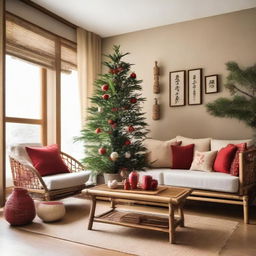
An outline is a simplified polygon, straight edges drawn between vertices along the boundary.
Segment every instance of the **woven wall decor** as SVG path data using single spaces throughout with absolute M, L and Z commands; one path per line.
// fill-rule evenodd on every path
M 157 64 L 157 61 L 155 61 L 155 65 L 153 69 L 154 81 L 153 87 L 153 91 L 155 94 L 159 94 L 160 92 L 159 76 L 159 68 Z
M 160 118 L 160 104 L 159 106 L 157 98 L 153 99 L 155 100 L 155 105 L 154 103 L 153 108 L 152 119 L 155 120 L 159 120 Z

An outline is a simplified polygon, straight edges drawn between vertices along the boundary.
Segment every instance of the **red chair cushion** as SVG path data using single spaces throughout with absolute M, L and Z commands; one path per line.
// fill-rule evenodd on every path
M 230 170 L 231 164 L 235 156 L 236 150 L 237 152 L 237 148 L 235 145 L 229 144 L 229 145 L 221 149 L 218 153 L 214 163 L 214 171 L 219 172 L 226 173 L 230 173 Z
M 172 151 L 173 160 L 173 164 L 172 168 L 175 169 L 190 169 L 191 164 L 193 160 L 194 148 L 194 144 L 189 144 L 191 145 L 181 146 L 175 145 L 171 145 Z
M 69 173 L 69 169 L 68 168 L 61 158 L 59 150 L 57 145 L 56 144 L 44 147 L 26 147 L 26 150 L 34 166 L 40 174 L 42 176 L 52 175 L 56 174 L 65 173 Z
M 235 176 L 239 176 L 239 153 L 243 152 L 247 150 L 247 143 L 242 143 L 240 144 L 236 144 L 237 150 L 235 156 L 231 165 L 230 172 L 231 175 Z

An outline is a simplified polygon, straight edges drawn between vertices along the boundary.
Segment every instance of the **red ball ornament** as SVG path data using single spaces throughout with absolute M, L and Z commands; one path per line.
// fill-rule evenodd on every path
M 135 131 L 135 128 L 132 126 L 128 126 L 127 130 L 129 131 L 127 132 L 131 132 Z
M 129 144 L 130 146 L 131 142 L 130 140 L 126 140 L 124 144 L 128 146 Z
M 134 97 L 133 96 L 130 100 L 131 103 L 135 104 L 137 101 L 138 100 Z
M 133 80 L 134 79 L 136 78 L 136 72 L 135 74 L 134 72 L 130 74 L 130 76 Z
M 112 129 L 115 129 L 117 126 L 117 124 L 115 123 L 111 125 Z
M 102 94 L 102 98 L 106 100 L 108 100 L 110 96 L 108 94 L 104 94 L 103 96 Z
M 101 87 L 102 91 L 108 91 L 109 87 L 109 85 L 107 84 L 105 84 Z
M 97 132 L 97 134 L 102 132 L 103 131 L 99 128 L 98 127 L 95 131 L 96 134 Z
M 106 154 L 106 149 L 102 147 L 103 148 L 99 148 L 98 151 L 98 153 L 102 155 Z
M 108 124 L 111 125 L 115 124 L 115 121 L 113 120 L 108 120 Z

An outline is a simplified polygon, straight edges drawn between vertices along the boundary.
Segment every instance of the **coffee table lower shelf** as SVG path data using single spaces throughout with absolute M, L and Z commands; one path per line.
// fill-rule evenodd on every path
M 99 215 L 94 217 L 94 222 L 98 222 L 102 223 L 118 225 L 129 227 L 159 231 L 168 233 L 170 232 L 169 225 L 169 218 L 168 216 L 153 214 L 144 213 L 140 212 L 111 209 L 112 210 L 110 210 Z M 173 229 L 182 224 L 182 218 L 178 217 L 175 216 L 173 226 Z

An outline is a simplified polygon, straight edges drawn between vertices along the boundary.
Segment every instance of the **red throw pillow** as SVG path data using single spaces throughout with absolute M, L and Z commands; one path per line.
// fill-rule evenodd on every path
M 173 164 L 172 168 L 175 169 L 190 169 L 191 164 L 193 160 L 194 148 L 194 144 L 190 144 L 190 145 L 183 146 L 179 146 L 171 145 L 172 151 L 173 160 Z
M 247 143 L 243 143 L 239 144 L 236 144 L 237 150 L 235 156 L 231 165 L 230 172 L 230 174 L 234 176 L 238 176 L 239 174 L 239 153 L 243 152 L 247 150 Z
M 40 174 L 41 176 L 45 176 L 50 175 L 62 173 L 69 173 L 69 169 L 68 168 L 61 158 L 59 150 L 57 145 L 56 144 L 44 147 L 26 147 L 26 150 L 34 166 Z
M 219 172 L 226 173 L 230 173 L 230 170 L 231 164 L 235 156 L 236 150 L 237 152 L 237 148 L 235 145 L 229 144 L 229 145 L 221 149 L 218 153 L 214 163 L 214 171 Z

